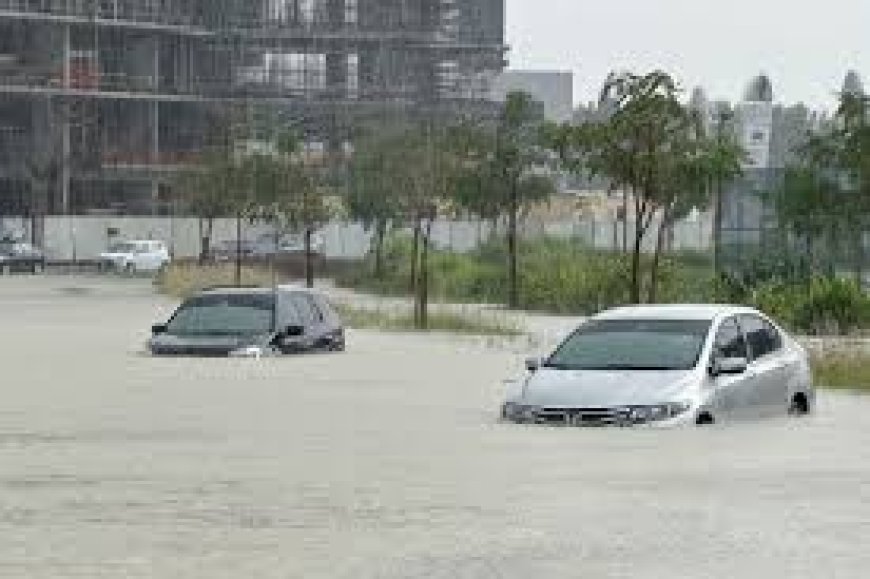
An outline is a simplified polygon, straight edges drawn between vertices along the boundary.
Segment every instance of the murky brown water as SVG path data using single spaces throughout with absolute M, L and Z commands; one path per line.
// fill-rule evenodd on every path
M 503 379 L 518 369 L 520 356 L 468 340 L 355 333 L 347 355 L 264 360 L 154 360 L 139 354 L 148 327 L 170 310 L 144 283 L 64 278 L 21 279 L 0 278 L 0 577 L 211 577 L 363 577 L 865 577 L 870 562 L 870 404 L 863 398 L 822 395 L 820 413 L 812 419 L 683 431 L 553 430 L 497 425 L 494 420 Z

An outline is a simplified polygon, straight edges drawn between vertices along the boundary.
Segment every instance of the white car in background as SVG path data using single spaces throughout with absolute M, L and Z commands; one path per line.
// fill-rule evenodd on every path
M 148 272 L 156 272 L 170 262 L 170 255 L 166 245 L 163 241 L 146 240 L 123 241 L 111 246 L 109 250 L 100 254 L 99 259 L 100 270 L 109 270 L 122 271 L 127 273 Z

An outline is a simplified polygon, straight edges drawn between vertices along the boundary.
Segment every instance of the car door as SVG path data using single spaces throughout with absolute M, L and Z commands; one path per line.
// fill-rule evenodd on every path
M 310 316 L 310 333 L 312 340 L 312 347 L 316 349 L 329 349 L 333 344 L 333 337 L 331 334 L 329 324 L 326 316 L 312 295 L 307 293 L 298 293 L 299 299 L 303 302 L 306 309 L 306 313 Z
M 293 305 L 294 309 L 298 312 L 300 321 L 305 329 L 304 335 L 302 341 L 307 349 L 317 349 L 322 347 L 320 340 L 322 333 L 322 327 L 323 323 L 322 316 L 315 307 L 309 296 L 302 292 L 296 292 L 289 293 L 289 300 Z
M 757 413 L 763 415 L 781 414 L 788 409 L 788 388 L 786 372 L 787 363 L 781 335 L 768 321 L 755 314 L 746 314 L 741 316 L 740 323 L 748 342 L 750 357 L 749 372 L 753 375 L 757 388 L 753 399 L 757 407 Z
M 728 420 L 736 420 L 749 418 L 751 414 L 755 387 L 754 378 L 748 371 L 742 374 L 714 376 L 710 378 L 714 391 L 712 404 L 716 417 Z M 733 358 L 749 358 L 747 342 L 736 317 L 730 317 L 720 322 L 714 342 L 712 357 Z
M 148 251 L 149 249 L 147 243 L 137 242 L 131 248 L 130 260 L 137 271 L 147 271 L 149 268 Z

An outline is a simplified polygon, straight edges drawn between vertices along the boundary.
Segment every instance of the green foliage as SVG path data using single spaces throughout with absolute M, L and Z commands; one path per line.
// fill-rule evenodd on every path
M 235 267 L 231 264 L 199 264 L 180 262 L 175 262 L 160 270 L 154 280 L 154 285 L 161 294 L 180 299 L 184 299 L 206 288 L 218 286 L 235 286 Z M 274 278 L 270 268 L 262 266 L 246 266 L 241 269 L 242 277 L 241 282 L 246 285 L 269 287 L 273 284 Z
M 625 255 L 591 250 L 571 239 L 543 239 L 521 245 L 519 260 L 522 266 L 520 275 L 521 299 L 519 305 L 522 309 L 567 314 L 592 314 L 609 307 L 629 303 L 630 261 Z M 507 257 L 506 249 L 500 240 L 492 240 L 474 252 L 463 254 L 435 250 L 430 257 L 433 274 L 432 295 L 439 300 L 456 303 L 506 303 L 508 297 L 507 274 L 504 267 Z M 408 291 L 408 255 L 411 250 L 411 241 L 405 236 L 395 236 L 386 243 L 384 275 L 374 277 L 367 263 L 337 281 L 342 285 L 383 295 L 405 295 Z M 707 266 L 697 256 L 691 255 L 684 259 L 663 260 L 661 298 L 667 301 L 699 301 L 701 296 L 712 295 L 706 272 Z
M 504 320 L 479 318 L 450 312 L 431 312 L 426 331 L 446 332 L 450 333 L 489 336 L 519 336 L 522 332 L 515 326 Z M 345 324 L 350 328 L 405 332 L 416 330 L 415 320 L 412 314 L 392 311 L 388 313 L 357 308 L 344 304 L 336 304 L 336 308 Z
M 813 356 L 812 365 L 814 377 L 814 382 L 818 387 L 866 392 L 870 392 L 870 356 L 865 352 L 854 352 L 852 353 L 827 353 Z
M 704 135 L 704 124 L 696 111 L 680 102 L 680 89 L 676 81 L 664 71 L 654 71 L 648 74 L 614 73 L 609 76 L 601 93 L 600 106 L 613 112 L 605 121 L 595 120 L 576 126 L 564 126 L 562 131 L 546 130 L 546 135 L 565 166 L 577 173 L 605 178 L 613 190 L 622 189 L 633 204 L 634 233 L 631 267 L 631 302 L 640 302 L 643 288 L 648 288 L 649 301 L 660 301 L 659 292 L 664 290 L 658 257 L 668 228 L 695 208 L 708 205 L 712 182 L 732 178 L 739 172 L 742 153 L 738 147 L 720 136 L 712 139 Z M 642 253 L 643 241 L 652 228 L 655 216 L 660 216 L 656 240 L 656 252 L 649 266 L 649 281 L 643 280 Z
M 752 290 L 745 298 L 745 302 L 769 314 L 791 329 L 812 334 L 825 335 L 848 334 L 867 326 L 870 321 L 870 299 L 850 280 L 822 278 L 818 277 L 806 284 L 787 284 L 776 282 L 768 282 Z

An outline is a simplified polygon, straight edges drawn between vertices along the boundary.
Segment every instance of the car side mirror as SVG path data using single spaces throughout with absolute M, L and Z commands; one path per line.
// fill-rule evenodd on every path
M 525 362 L 525 366 L 528 371 L 532 373 L 536 372 L 540 369 L 541 365 L 541 360 L 538 358 L 528 358 Z
M 711 367 L 711 375 L 714 377 L 725 375 L 737 375 L 745 373 L 747 371 L 749 363 L 747 358 L 743 357 L 719 358 L 718 357 L 713 360 Z
M 157 324 L 152 326 L 152 335 L 157 335 L 166 334 L 168 330 L 167 324 Z
M 305 333 L 305 327 L 298 325 L 290 325 L 285 328 L 283 333 L 284 337 L 302 337 Z

